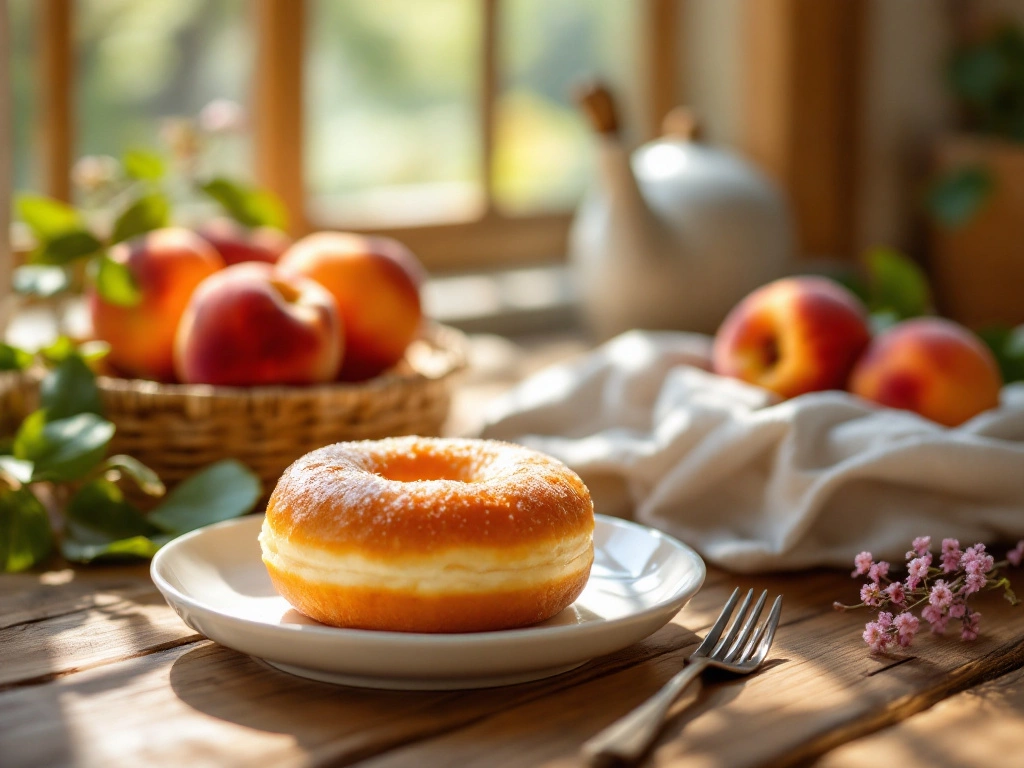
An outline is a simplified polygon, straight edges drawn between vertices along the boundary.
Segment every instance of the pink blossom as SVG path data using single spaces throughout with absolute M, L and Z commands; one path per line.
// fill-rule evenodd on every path
M 873 582 L 878 583 L 880 579 L 885 578 L 891 565 L 885 561 L 880 561 L 870 566 L 869 571 L 869 577 Z
M 965 584 L 961 591 L 965 596 L 978 592 L 986 585 L 987 581 L 985 575 L 978 573 L 971 573 L 966 578 Z
M 883 627 L 880 626 L 878 622 L 868 622 L 865 626 L 862 636 L 873 652 L 880 653 L 884 651 L 891 639 Z
M 887 631 L 892 627 L 894 618 L 892 612 L 879 612 L 876 620 L 878 624 L 883 630 Z
M 961 558 L 963 554 L 960 549 L 960 545 L 958 539 L 947 538 L 942 541 L 942 568 L 945 573 L 950 573 L 957 570 Z
M 854 577 L 868 573 L 869 570 L 873 564 L 873 558 L 871 552 L 863 551 L 857 555 L 854 559 L 855 568 L 851 575 Z
M 877 583 L 868 583 L 863 585 L 860 591 L 860 597 L 862 602 L 870 606 L 878 606 L 881 601 L 881 591 Z
M 1010 564 L 1016 567 L 1021 565 L 1022 559 L 1024 559 L 1024 538 L 1023 540 L 1018 541 L 1014 549 L 1007 553 L 1007 559 Z
M 985 545 L 980 543 L 968 548 L 961 558 L 960 565 L 969 575 L 982 574 L 986 573 L 992 569 L 994 565 L 994 559 L 985 552 Z
M 929 595 L 929 604 L 941 610 L 946 608 L 953 602 L 953 594 L 945 581 L 940 579 L 933 586 Z
M 914 539 L 912 543 L 912 550 L 907 552 L 906 558 L 910 559 L 916 555 L 921 556 L 925 555 L 928 551 L 931 545 L 931 536 L 921 536 Z
M 906 596 L 902 582 L 896 581 L 890 584 L 886 589 L 885 592 L 891 602 L 900 606 L 904 605 L 906 600 Z
M 966 612 L 966 604 L 960 601 L 956 601 L 948 608 L 948 615 L 952 618 L 962 618 Z
M 940 634 L 944 631 L 948 617 L 943 615 L 942 610 L 933 605 L 927 605 L 921 610 L 921 615 L 931 626 L 932 632 Z
M 908 565 L 908 576 L 906 580 L 906 585 L 907 589 L 912 590 L 916 589 L 921 580 L 926 579 L 932 559 L 931 554 L 926 554 L 910 561 Z
M 901 647 L 908 647 L 919 629 L 920 623 L 917 617 L 909 612 L 903 612 L 896 616 L 893 621 L 893 625 L 897 631 L 897 638 L 898 642 Z
M 979 626 L 981 615 L 979 612 L 973 612 L 963 619 L 961 634 L 962 641 L 972 641 L 978 638 L 979 630 Z

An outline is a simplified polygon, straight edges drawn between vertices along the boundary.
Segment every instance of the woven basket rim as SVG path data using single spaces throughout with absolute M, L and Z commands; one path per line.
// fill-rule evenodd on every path
M 370 379 L 359 382 L 334 382 L 323 384 L 298 386 L 272 385 L 244 387 L 195 384 L 166 383 L 143 379 L 130 379 L 103 375 L 97 377 L 97 385 L 101 391 L 117 394 L 133 393 L 195 399 L 242 398 L 246 397 L 262 399 L 295 398 L 319 398 L 346 393 L 353 394 L 368 394 L 388 389 L 444 380 L 465 369 L 467 365 L 467 341 L 465 335 L 456 328 L 434 322 L 425 323 L 423 333 L 412 343 L 425 342 L 430 346 L 429 357 L 440 363 L 417 368 L 416 361 L 408 356 L 403 361 L 409 370 L 400 370 L 398 366 Z

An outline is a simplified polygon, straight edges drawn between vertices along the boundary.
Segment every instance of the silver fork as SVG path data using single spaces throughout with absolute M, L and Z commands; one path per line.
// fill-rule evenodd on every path
M 632 764 L 642 757 L 659 732 L 669 709 L 685 688 L 707 668 L 712 667 L 743 675 L 754 672 L 765 659 L 772 643 L 781 615 L 782 595 L 776 598 L 766 620 L 754 631 L 767 597 L 767 591 L 762 592 L 754 608 L 750 610 L 754 590 L 749 590 L 727 634 L 722 635 L 739 598 L 739 588 L 733 592 L 714 624 L 701 644 L 690 656 L 687 665 L 650 698 L 631 712 L 597 734 L 582 745 L 581 753 L 593 766 L 620 763 Z

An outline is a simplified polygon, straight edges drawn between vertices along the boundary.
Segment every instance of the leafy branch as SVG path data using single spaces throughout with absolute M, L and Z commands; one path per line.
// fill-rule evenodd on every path
M 195 474 L 168 493 L 158 476 L 141 462 L 127 455 L 106 455 L 116 426 L 104 417 L 102 399 L 89 363 L 96 355 L 63 339 L 36 354 L 0 343 L 0 370 L 25 370 L 40 362 L 51 365 L 40 385 L 40 408 L 25 417 L 14 434 L 0 440 L 0 569 L 11 572 L 26 569 L 46 558 L 58 544 L 65 559 L 84 563 L 99 559 L 149 558 L 169 539 L 204 525 L 245 514 L 253 508 L 262 493 L 259 478 L 235 459 L 218 462 Z M 162 498 L 159 504 L 147 514 L 128 500 L 121 486 L 128 481 L 149 496 Z M 44 499 L 59 501 L 58 531 L 54 530 Z
M 45 299 L 81 289 L 82 270 L 75 270 L 74 264 L 85 262 L 85 272 L 105 301 L 122 306 L 135 306 L 142 296 L 128 267 L 110 256 L 111 247 L 172 223 L 172 204 L 168 189 L 184 189 L 186 196 L 206 198 L 226 214 L 246 228 L 266 226 L 283 229 L 287 226 L 286 208 L 277 196 L 266 190 L 221 176 L 202 179 L 196 175 L 197 157 L 203 145 L 220 129 L 212 128 L 204 133 L 194 120 L 177 120 L 165 140 L 171 163 L 158 152 L 137 148 L 126 151 L 121 158 L 85 156 L 76 163 L 73 176 L 86 201 L 113 217 L 107 228 L 98 228 L 75 208 L 55 199 L 34 195 L 21 195 L 17 201 L 17 212 L 32 233 L 35 245 L 26 265 L 14 270 L 13 287 L 16 293 Z M 172 177 L 175 169 L 182 178 Z

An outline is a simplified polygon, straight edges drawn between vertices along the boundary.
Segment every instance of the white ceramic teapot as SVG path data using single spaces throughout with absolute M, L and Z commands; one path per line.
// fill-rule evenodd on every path
M 578 210 L 570 236 L 570 258 L 577 279 L 584 318 L 594 333 L 603 339 L 633 328 L 686 330 L 713 333 L 728 311 L 751 290 L 786 273 L 794 246 L 790 214 L 782 194 L 764 175 L 736 155 L 692 141 L 693 125 L 681 112 L 666 120 L 670 133 L 641 147 L 630 157 L 619 136 L 614 104 L 607 90 L 599 86 L 587 90 L 579 98 L 599 137 L 597 180 Z

